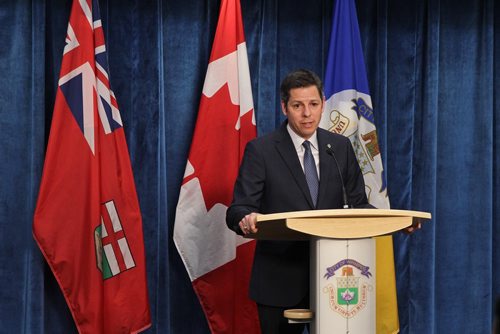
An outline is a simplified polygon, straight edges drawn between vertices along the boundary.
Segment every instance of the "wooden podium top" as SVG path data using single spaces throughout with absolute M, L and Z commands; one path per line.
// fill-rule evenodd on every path
M 308 240 L 313 237 L 317 237 L 341 239 L 349 239 L 366 238 L 394 233 L 412 225 L 431 219 L 431 214 L 427 212 L 404 210 L 374 209 L 336 209 L 332 210 L 318 210 L 300 211 L 261 215 L 257 217 L 258 233 L 246 235 L 247 237 L 262 240 Z

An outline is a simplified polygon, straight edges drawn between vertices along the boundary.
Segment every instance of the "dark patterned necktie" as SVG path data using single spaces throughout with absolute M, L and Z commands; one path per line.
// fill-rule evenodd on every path
M 316 207 L 319 185 L 319 180 L 318 176 L 315 161 L 311 149 L 310 142 L 306 140 L 301 144 L 305 147 L 304 158 L 304 171 L 306 179 L 310 192 L 314 207 Z

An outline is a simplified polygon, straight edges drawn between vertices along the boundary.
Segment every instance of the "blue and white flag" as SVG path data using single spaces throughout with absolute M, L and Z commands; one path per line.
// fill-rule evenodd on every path
M 371 98 L 370 96 L 361 44 L 355 5 L 353 0 L 337 0 L 335 8 L 324 84 L 326 103 L 320 126 L 333 132 L 341 134 L 350 138 L 363 173 L 369 202 L 377 208 L 386 209 L 390 206 L 387 194 L 387 189 L 377 137 Z
M 336 0 L 335 4 L 326 70 L 324 81 L 326 102 L 320 125 L 321 127 L 348 137 L 351 141 L 364 177 L 369 203 L 380 209 L 389 209 L 390 205 L 388 196 L 381 155 L 378 143 L 372 103 L 369 90 L 354 0 Z M 376 238 L 376 275 L 384 280 L 378 279 L 376 286 L 376 333 L 397 333 L 399 330 L 392 236 Z

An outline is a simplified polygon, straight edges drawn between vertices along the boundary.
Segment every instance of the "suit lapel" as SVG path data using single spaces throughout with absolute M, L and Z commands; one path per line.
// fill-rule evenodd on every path
M 320 160 L 320 181 L 318 195 L 317 208 L 321 208 L 323 200 L 326 198 L 328 189 L 328 181 L 331 176 L 332 168 L 336 168 L 332 164 L 332 158 L 327 154 L 326 149 L 328 142 L 327 136 L 319 129 L 317 130 L 318 146 Z
M 299 186 L 311 208 L 314 208 L 310 193 L 305 176 L 298 158 L 295 148 L 286 128 L 286 122 L 280 129 L 279 134 L 276 141 L 276 148 L 284 162 L 288 167 L 295 181 Z M 321 185 L 320 188 L 321 191 Z

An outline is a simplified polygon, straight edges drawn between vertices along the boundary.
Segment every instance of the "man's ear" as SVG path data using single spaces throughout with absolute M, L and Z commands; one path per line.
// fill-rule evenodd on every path
M 287 115 L 287 113 L 285 104 L 282 100 L 281 102 L 281 108 L 282 112 L 286 117 Z

